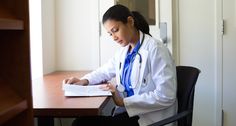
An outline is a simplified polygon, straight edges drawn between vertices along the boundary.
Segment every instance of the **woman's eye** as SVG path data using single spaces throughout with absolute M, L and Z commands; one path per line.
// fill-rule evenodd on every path
M 120 29 L 115 28 L 113 29 L 112 30 L 113 33 L 118 31 Z
M 114 28 L 110 30 L 112 31 L 107 33 L 110 35 L 111 36 L 115 33 L 119 31 L 119 29 L 118 28 Z

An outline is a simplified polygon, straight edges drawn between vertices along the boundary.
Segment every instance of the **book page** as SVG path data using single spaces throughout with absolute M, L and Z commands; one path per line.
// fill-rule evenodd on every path
M 104 91 L 98 87 L 101 85 L 93 85 L 83 86 L 79 85 L 67 84 L 63 84 L 62 89 L 63 87 L 64 93 L 64 95 L 67 96 L 109 96 L 111 95 L 110 91 Z

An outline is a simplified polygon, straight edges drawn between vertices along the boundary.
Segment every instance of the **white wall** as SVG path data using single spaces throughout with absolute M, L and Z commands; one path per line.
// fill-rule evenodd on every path
M 214 78 L 215 70 L 216 63 L 214 62 L 216 57 L 215 56 L 215 49 L 216 45 L 215 36 L 215 13 L 216 15 L 215 8 L 215 1 L 209 0 L 179 0 L 179 30 L 180 62 L 181 65 L 192 65 L 198 67 L 201 71 L 200 76 L 196 85 L 195 95 L 193 123 L 194 126 L 216 126 L 215 121 L 216 123 L 215 116 L 215 90 L 216 84 L 213 82 L 217 79 Z
M 43 65 L 42 56 L 42 29 L 41 24 L 42 26 L 41 18 L 42 17 L 38 15 L 41 15 L 41 1 L 30 0 L 29 2 L 30 16 L 30 46 L 31 70 L 31 78 L 34 79 L 42 76 L 43 74 L 43 70 L 42 63 Z
M 42 0 L 42 19 L 43 45 L 43 73 L 46 74 L 54 71 L 63 70 L 89 70 L 97 68 L 99 65 L 99 51 L 98 28 L 99 26 L 97 21 L 98 19 L 98 1 L 88 0 L 81 1 L 75 0 L 66 1 L 62 0 Z
M 98 1 L 90 0 L 82 0 L 84 1 L 78 0 L 56 0 L 56 19 L 55 17 L 56 24 L 56 70 L 89 70 L 97 68 L 99 65 L 99 45 L 98 34 L 99 36 L 98 29 L 99 25 L 98 24 Z
M 46 74 L 55 71 L 55 64 L 56 66 L 55 59 L 55 6 L 55 1 L 53 0 L 42 0 L 42 36 L 43 58 L 43 73 Z M 37 58 L 39 58 L 38 56 Z

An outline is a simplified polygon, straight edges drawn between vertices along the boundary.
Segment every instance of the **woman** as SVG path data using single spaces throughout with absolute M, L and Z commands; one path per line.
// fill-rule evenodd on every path
M 74 77 L 64 80 L 64 83 L 81 85 L 96 84 L 103 82 L 109 83 L 101 86 L 102 89 L 111 91 L 113 100 L 116 106 L 113 116 L 104 116 L 80 117 L 73 122 L 73 125 L 100 125 L 104 126 L 125 125 L 134 126 L 138 125 L 145 126 L 153 123 L 175 114 L 177 110 L 176 91 L 176 68 L 168 49 L 159 41 L 150 36 L 149 27 L 143 16 L 136 12 L 130 12 L 128 8 L 122 5 L 114 5 L 106 11 L 103 17 L 103 24 L 105 28 L 110 35 L 117 43 L 121 45 L 121 48 L 110 61 L 101 67 L 79 79 Z M 116 76 L 116 84 L 107 82 Z

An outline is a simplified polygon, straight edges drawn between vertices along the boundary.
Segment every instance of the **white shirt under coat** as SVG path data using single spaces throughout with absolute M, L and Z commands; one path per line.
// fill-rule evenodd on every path
M 133 88 L 134 94 L 133 96 L 127 97 L 124 98 L 124 103 L 126 110 L 130 117 L 138 115 L 140 117 L 139 122 L 140 126 L 145 126 L 153 123 L 173 115 L 177 112 L 177 104 L 176 93 L 177 89 L 176 74 L 176 67 L 169 51 L 161 42 L 146 34 L 142 45 L 139 50 L 139 52 L 142 58 L 141 67 L 139 70 L 139 56 L 136 56 L 133 65 L 131 76 L 131 84 Z M 110 80 L 115 77 L 118 85 L 120 84 L 120 76 L 123 69 L 125 59 L 129 46 L 119 48 L 121 49 L 116 53 L 114 57 L 101 67 L 94 71 L 84 76 L 83 79 L 88 79 L 89 84 L 95 84 Z M 140 42 L 142 39 L 143 34 L 140 30 Z M 120 63 L 122 64 L 120 69 Z M 123 93 L 120 93 L 122 97 Z

